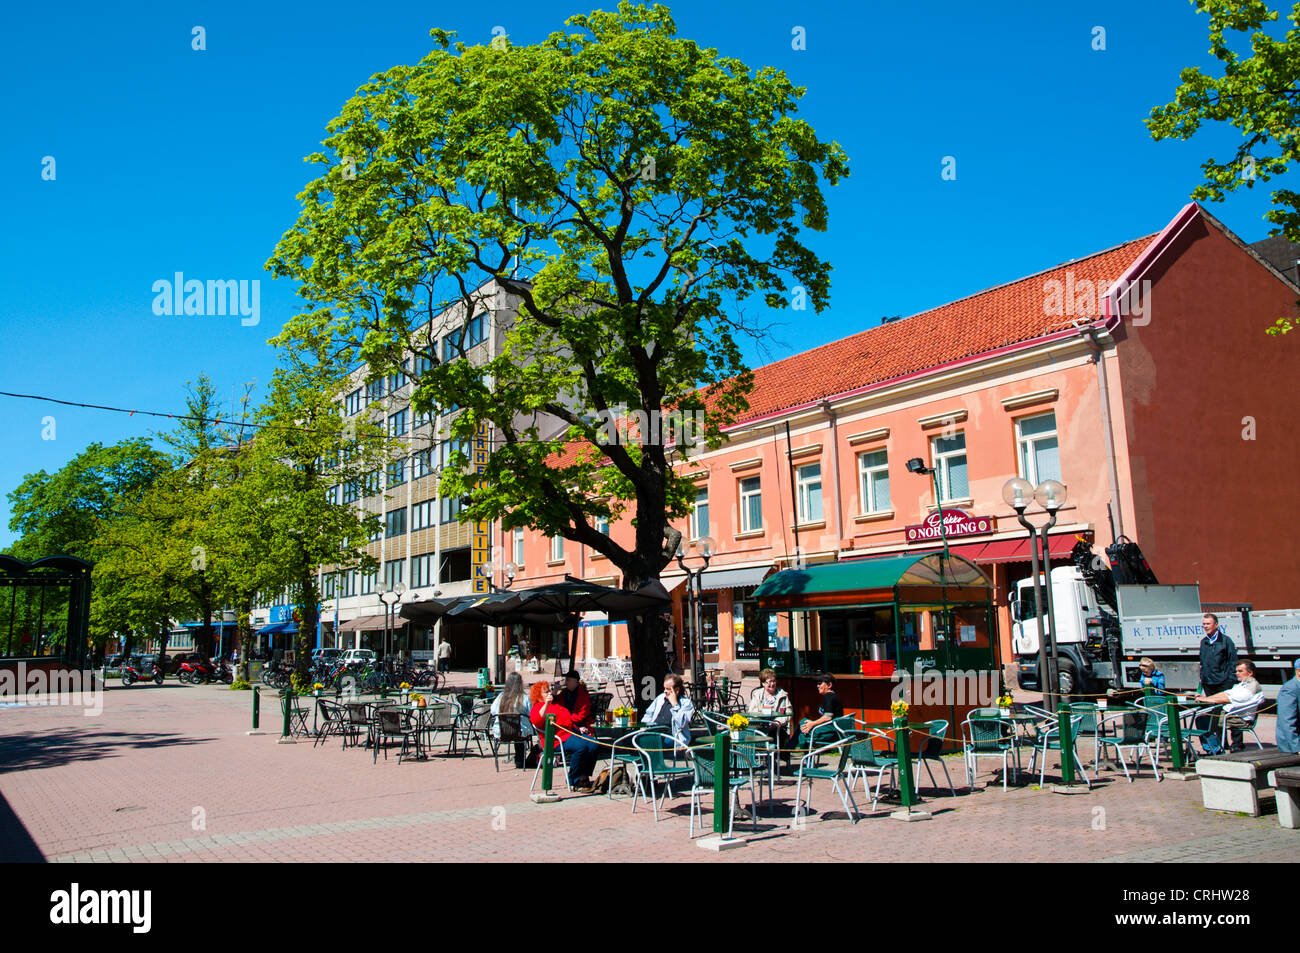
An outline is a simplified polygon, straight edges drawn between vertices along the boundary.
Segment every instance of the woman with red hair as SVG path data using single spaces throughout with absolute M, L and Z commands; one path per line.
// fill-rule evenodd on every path
M 533 683 L 530 689 L 530 699 L 533 703 L 530 718 L 544 743 L 546 717 L 554 715 L 556 724 L 555 743 L 563 748 L 568 765 L 568 781 L 571 789 L 579 793 L 589 793 L 592 787 L 590 778 L 600 752 L 599 746 L 590 739 L 576 733 L 581 727 L 577 723 L 572 712 L 557 701 L 546 681 Z

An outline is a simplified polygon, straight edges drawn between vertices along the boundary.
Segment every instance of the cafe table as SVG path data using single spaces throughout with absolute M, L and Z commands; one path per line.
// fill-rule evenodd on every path
M 761 766 L 766 763 L 768 794 L 767 804 L 769 814 L 773 813 L 774 797 L 774 787 L 776 782 L 779 751 L 778 743 L 774 736 L 761 731 L 743 729 L 736 733 L 739 737 L 732 739 L 730 749 L 733 760 L 732 769 L 735 770 L 736 747 L 747 747 L 753 754 L 754 760 Z M 697 744 L 712 747 L 721 733 L 699 737 Z M 726 736 L 733 738 L 730 730 Z M 746 713 L 746 717 L 755 718 Z

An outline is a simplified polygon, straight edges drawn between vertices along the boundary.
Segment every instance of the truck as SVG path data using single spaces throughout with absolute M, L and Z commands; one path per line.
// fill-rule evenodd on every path
M 1079 536 L 1067 564 L 1050 569 L 1051 600 L 1059 658 L 1059 692 L 1064 695 L 1097 696 L 1113 690 L 1140 688 L 1138 661 L 1144 656 L 1153 659 L 1165 676 L 1168 690 L 1197 690 L 1199 683 L 1199 646 L 1204 633 L 1203 614 L 1213 612 L 1220 628 L 1236 644 L 1239 657 L 1252 659 L 1267 697 L 1274 698 L 1284 681 L 1293 675 L 1295 658 L 1300 657 L 1300 609 L 1254 611 L 1245 603 L 1202 604 L 1197 584 L 1160 585 L 1137 544 L 1122 536 L 1105 550 L 1108 561 L 1093 553 L 1091 542 Z M 1012 640 L 1021 688 L 1042 691 L 1038 670 L 1039 626 L 1033 577 L 1018 582 L 1011 598 Z M 1039 571 L 1039 587 L 1048 585 L 1044 574 Z

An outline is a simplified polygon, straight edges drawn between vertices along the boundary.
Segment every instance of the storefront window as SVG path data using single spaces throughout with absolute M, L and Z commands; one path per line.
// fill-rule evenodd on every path
M 716 602 L 702 602 L 699 608 L 701 633 L 697 645 L 700 653 L 706 655 L 717 654 L 719 650 L 718 629 L 718 610 Z M 692 614 L 688 605 L 686 615 L 686 623 L 687 631 L 693 635 L 693 619 Z

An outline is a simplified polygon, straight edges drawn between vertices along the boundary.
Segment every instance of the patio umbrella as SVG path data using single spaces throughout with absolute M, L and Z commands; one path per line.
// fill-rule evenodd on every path
M 420 624 L 432 625 L 459 605 L 471 603 L 482 596 L 462 596 L 443 599 L 430 599 L 402 604 L 399 615 L 404 618 Z
M 500 591 L 482 595 L 462 598 L 446 612 L 447 616 L 456 618 L 461 621 L 477 622 L 494 626 L 498 626 L 510 623 L 503 621 L 505 611 L 515 608 L 520 602 L 523 594 L 519 592 Z
M 577 632 L 579 627 L 577 614 L 586 611 L 605 611 L 613 622 L 617 617 L 662 607 L 671 600 L 661 583 L 652 582 L 633 591 L 571 580 L 566 582 L 544 586 L 522 592 L 527 597 L 520 603 L 520 609 L 531 613 L 541 611 L 563 613 L 573 616 L 569 657 L 572 662 L 576 655 Z

